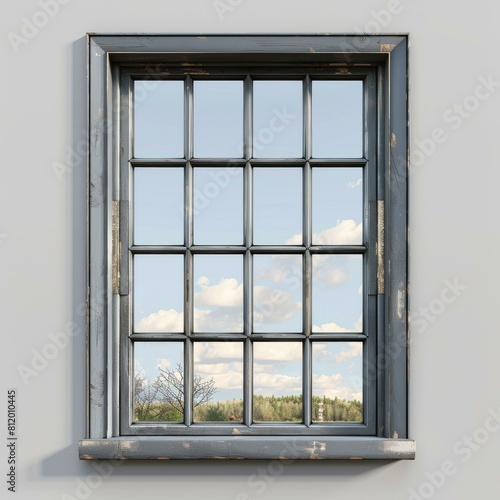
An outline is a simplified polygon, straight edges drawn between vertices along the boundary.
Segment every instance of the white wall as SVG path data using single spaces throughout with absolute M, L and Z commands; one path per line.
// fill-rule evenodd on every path
M 485 432 L 489 411 L 500 413 L 498 298 L 498 218 L 500 85 L 496 83 L 482 102 L 472 99 L 481 77 L 500 82 L 496 20 L 500 11 L 498 3 L 486 0 L 472 2 L 392 0 L 327 1 L 315 0 L 221 0 L 220 4 L 236 5 L 219 17 L 212 0 L 173 1 L 163 0 L 59 0 L 59 11 L 25 41 L 12 44 L 13 34 L 21 36 L 26 17 L 30 21 L 41 9 L 39 0 L 20 0 L 4 3 L 1 24 L 2 92 L 0 215 L 0 314 L 2 341 L 2 418 L 0 468 L 3 478 L 7 468 L 6 428 L 7 388 L 18 389 L 18 497 L 24 499 L 188 498 L 223 499 L 319 498 L 399 500 L 410 498 L 409 488 L 420 489 L 421 497 L 456 500 L 500 497 L 499 469 L 500 433 L 495 425 Z M 245 462 L 127 463 L 98 475 L 91 463 L 77 461 L 77 440 L 84 436 L 84 319 L 78 308 L 84 297 L 85 257 L 85 161 L 81 154 L 70 160 L 73 170 L 58 178 L 53 168 L 54 162 L 66 163 L 67 148 L 78 148 L 85 135 L 86 78 L 85 32 L 258 33 L 374 32 L 411 32 L 412 113 L 411 122 L 413 151 L 422 150 L 418 142 L 431 138 L 434 129 L 442 128 L 446 138 L 440 145 L 426 142 L 430 155 L 414 157 L 411 179 L 411 308 L 416 315 L 411 342 L 411 437 L 417 439 L 417 460 L 391 463 L 371 462 L 291 463 Z M 49 335 L 63 331 L 71 320 L 79 325 L 71 342 L 56 351 L 47 351 Z M 438 489 L 424 482 L 448 461 L 453 472 Z M 452 106 L 463 103 L 474 111 L 459 120 Z M 45 367 L 32 358 L 44 349 L 52 358 Z M 38 371 L 21 376 L 18 368 L 34 364 Z M 458 283 L 466 289 L 446 291 L 446 281 Z M 396 14 L 376 15 L 390 6 Z M 0 487 L 8 494 L 6 481 Z

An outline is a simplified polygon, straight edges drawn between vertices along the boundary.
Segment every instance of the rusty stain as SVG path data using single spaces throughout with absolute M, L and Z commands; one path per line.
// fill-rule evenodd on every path
M 339 68 L 339 71 L 338 69 L 337 74 L 346 75 L 352 74 L 348 68 Z
M 208 37 L 204 36 L 197 36 L 198 39 L 205 39 Z
M 381 44 L 380 47 L 380 51 L 383 52 L 390 52 L 397 46 L 394 44 Z
M 392 133 L 391 136 L 390 144 L 391 148 L 395 148 L 397 144 L 396 134 Z

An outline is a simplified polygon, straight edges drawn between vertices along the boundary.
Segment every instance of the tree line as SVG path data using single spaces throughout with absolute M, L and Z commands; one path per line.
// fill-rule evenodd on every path
M 134 383 L 134 420 L 138 422 L 182 422 L 184 418 L 184 374 L 181 364 L 172 369 L 159 369 L 159 376 L 151 383 L 147 383 L 142 372 L 136 373 Z M 204 379 L 196 374 L 193 379 L 193 418 L 195 422 L 208 422 L 243 421 L 243 400 L 237 399 L 216 402 L 212 401 L 217 390 L 213 379 Z M 302 422 L 303 416 L 302 396 L 273 396 L 253 395 L 253 416 L 255 422 Z M 363 421 L 363 410 L 362 403 L 356 400 L 351 401 L 342 399 L 312 396 L 312 421 L 345 421 L 358 422 Z M 320 410 L 322 406 L 322 417 Z

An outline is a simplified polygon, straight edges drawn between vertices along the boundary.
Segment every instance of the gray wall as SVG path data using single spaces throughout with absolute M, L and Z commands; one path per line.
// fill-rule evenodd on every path
M 356 2 L 309 0 L 196 0 L 191 1 L 133 0 L 46 0 L 52 7 L 51 16 L 40 15 L 42 1 L 24 0 L 5 4 L 2 19 L 1 137 L 2 151 L 0 193 L 0 323 L 4 347 L 2 351 L 2 475 L 7 471 L 5 439 L 6 388 L 18 390 L 18 498 L 25 499 L 192 498 L 222 499 L 320 498 L 379 499 L 435 498 L 446 499 L 496 498 L 499 494 L 500 380 L 497 289 L 499 232 L 497 190 L 500 180 L 498 159 L 500 84 L 497 29 L 498 3 L 482 0 L 469 3 L 455 1 L 361 0 Z M 411 346 L 410 433 L 417 441 L 417 461 L 405 462 L 270 463 L 266 462 L 131 463 L 102 466 L 101 472 L 77 459 L 77 440 L 84 436 L 84 319 L 81 308 L 85 278 L 85 115 L 86 103 L 85 32 L 237 33 L 354 32 L 411 32 L 412 114 L 411 236 L 411 309 L 414 315 Z M 56 162 L 68 166 L 67 173 L 53 167 Z M 54 347 L 53 335 L 58 334 L 60 347 Z M 481 81 L 491 79 L 489 90 Z M 41 27 L 27 26 L 31 19 Z M 2 480 L 2 496 L 8 484 Z

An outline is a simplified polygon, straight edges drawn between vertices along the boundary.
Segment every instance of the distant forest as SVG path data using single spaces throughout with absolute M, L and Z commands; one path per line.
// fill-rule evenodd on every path
M 255 422 L 302 422 L 302 396 L 267 396 L 255 395 L 254 400 L 253 413 Z M 314 396 L 313 401 L 312 417 L 315 422 L 319 421 L 319 403 L 323 403 L 323 421 L 328 422 L 336 421 L 345 422 L 363 422 L 363 412 L 362 403 L 358 401 L 349 401 L 336 398 L 318 397 Z M 243 422 L 243 400 L 234 399 L 221 402 L 209 401 L 194 407 L 194 422 L 225 422 L 230 421 Z M 167 402 L 155 401 L 149 401 L 135 402 L 135 422 L 183 422 L 183 413 Z

